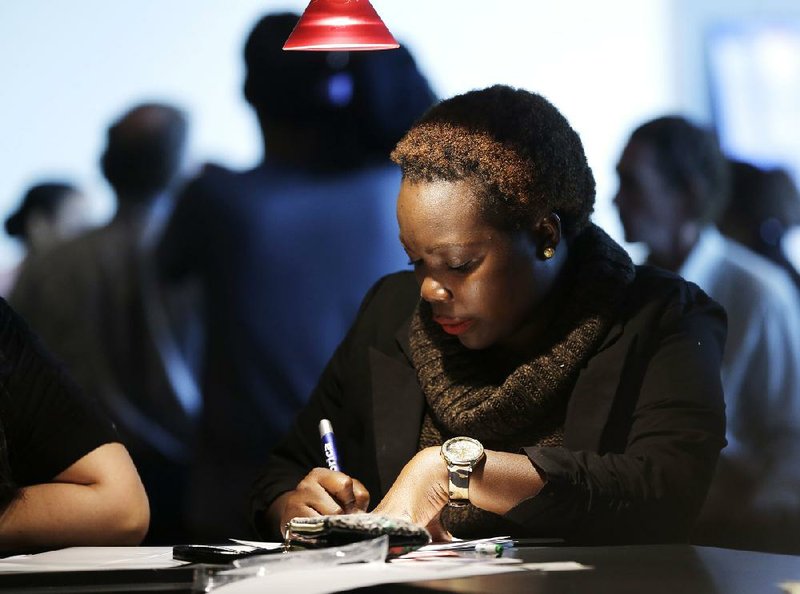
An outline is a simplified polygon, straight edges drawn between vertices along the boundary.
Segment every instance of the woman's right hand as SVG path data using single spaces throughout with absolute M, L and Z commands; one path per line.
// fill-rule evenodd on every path
M 279 518 L 279 530 L 282 534 L 287 522 L 295 517 L 308 517 L 320 515 L 330 515 L 366 512 L 370 498 L 369 493 L 361 482 L 341 472 L 333 471 L 326 468 L 314 468 L 303 478 L 294 490 L 283 494 L 270 507 L 270 516 Z

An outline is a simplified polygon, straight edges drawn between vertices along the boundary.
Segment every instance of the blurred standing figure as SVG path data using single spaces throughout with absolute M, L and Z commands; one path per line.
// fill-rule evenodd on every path
M 781 168 L 765 170 L 746 162 L 731 161 L 731 194 L 729 203 L 718 222 L 721 233 L 782 266 L 800 289 L 800 273 L 787 256 L 785 242 L 787 231 L 800 225 L 800 191 L 788 172 Z
M 197 391 L 176 381 L 182 360 L 171 357 L 177 350 L 167 320 L 166 306 L 151 272 L 151 248 L 178 179 L 187 133 L 186 117 L 174 107 L 161 104 L 142 104 L 131 109 L 110 127 L 102 163 L 103 172 L 115 192 L 119 207 L 111 222 L 49 252 L 22 273 L 10 300 L 50 348 L 62 359 L 86 394 L 100 403 L 117 426 L 120 435 L 138 468 L 151 499 L 152 519 L 148 542 L 171 542 L 184 538 L 181 523 L 182 495 L 192 432 L 192 414 L 198 403 Z
M 61 181 L 50 181 L 35 184 L 25 194 L 18 209 L 4 222 L 7 235 L 20 239 L 27 251 L 26 258 L 32 258 L 62 241 L 72 238 L 84 231 L 89 225 L 88 209 L 85 196 L 78 188 L 71 184 Z M 21 265 L 3 274 L 0 284 L 0 294 L 7 297 L 24 261 Z
M 679 117 L 665 117 L 643 124 L 633 133 L 618 163 L 619 189 L 615 198 L 628 242 L 644 242 L 649 249 L 649 263 L 675 271 L 694 282 L 728 310 L 728 334 L 722 370 L 727 416 L 727 439 L 706 504 L 697 525 L 695 541 L 702 544 L 766 550 L 800 551 L 800 463 L 800 305 L 792 282 L 781 268 L 741 245 L 723 237 L 712 224 L 728 199 L 729 169 L 714 135 Z
M 354 318 L 364 292 L 382 275 L 406 266 L 407 261 L 398 243 L 394 201 L 400 182 L 400 171 L 387 158 L 391 147 L 435 99 L 407 50 L 372 52 L 284 52 L 281 47 L 298 20 L 297 14 L 274 14 L 260 19 L 245 44 L 246 79 L 243 92 L 258 118 L 264 144 L 264 159 L 256 168 L 238 173 L 211 166 L 183 192 L 158 251 L 162 273 L 171 279 L 192 276 L 202 279 L 206 308 L 207 349 L 202 384 L 204 406 L 192 483 L 190 512 L 196 538 L 209 540 L 250 535 L 248 492 L 270 448 L 286 433 L 298 409 L 306 402 L 322 370 Z

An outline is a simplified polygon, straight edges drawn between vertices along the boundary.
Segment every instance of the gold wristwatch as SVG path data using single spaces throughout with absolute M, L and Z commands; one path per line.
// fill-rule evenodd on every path
M 447 465 L 448 471 L 449 505 L 456 507 L 461 507 L 469 504 L 469 484 L 472 471 L 475 467 L 484 457 L 484 448 L 480 442 L 472 438 L 461 436 L 449 439 L 442 444 L 441 454 Z

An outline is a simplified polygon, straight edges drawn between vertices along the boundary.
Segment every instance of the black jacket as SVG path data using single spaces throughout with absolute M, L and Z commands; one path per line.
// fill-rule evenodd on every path
M 563 447 L 528 447 L 524 451 L 549 480 L 539 495 L 521 502 L 505 516 L 529 536 L 559 536 L 575 543 L 668 542 L 686 540 L 707 491 L 720 449 L 724 446 L 725 423 L 720 371 L 726 324 L 724 311 L 697 287 L 671 274 L 640 266 L 617 322 L 579 375 L 568 404 Z M 327 367 L 308 405 L 299 415 L 289 436 L 275 449 L 253 493 L 253 509 L 256 526 L 264 533 L 263 512 L 279 494 L 292 489 L 313 466 L 325 466 L 317 428 L 320 418 L 332 419 L 343 471 L 362 481 L 371 494 L 371 507 L 378 504 L 408 460 L 416 453 L 425 401 L 410 361 L 408 334 L 410 318 L 420 294 L 412 273 L 399 273 L 382 278 L 365 298 L 358 318 Z

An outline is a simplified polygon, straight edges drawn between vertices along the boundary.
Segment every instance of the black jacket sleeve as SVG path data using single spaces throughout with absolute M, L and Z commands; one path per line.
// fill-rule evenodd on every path
M 600 451 L 571 451 L 566 448 L 526 448 L 530 460 L 546 475 L 548 483 L 537 496 L 523 502 L 507 514 L 507 518 L 528 527 L 532 532 L 565 536 L 568 540 L 586 544 L 685 541 L 704 500 L 720 450 L 725 444 L 724 406 L 719 373 L 726 329 L 725 311 L 696 287 L 687 283 L 662 307 L 649 306 L 649 311 L 630 321 L 626 339 L 601 356 L 618 359 L 622 373 Z

